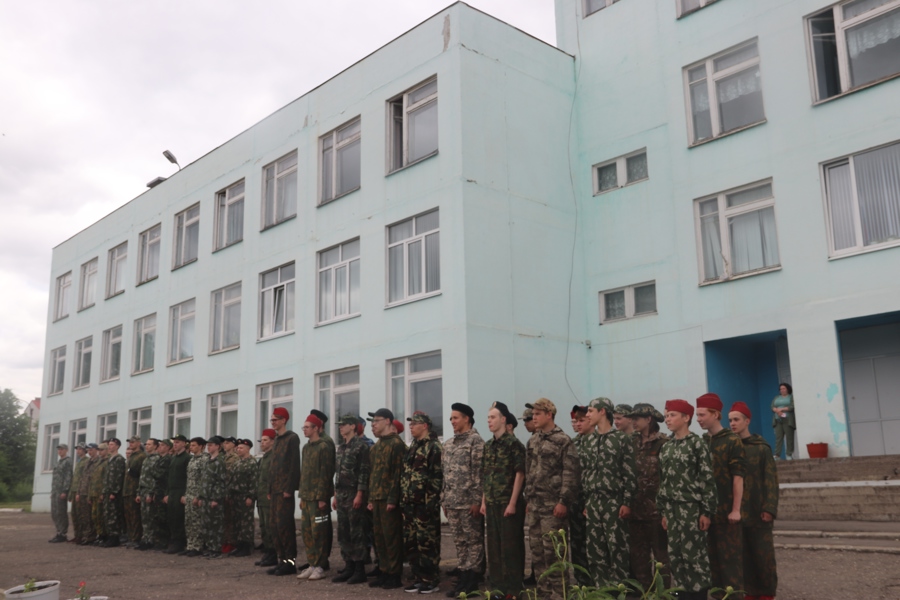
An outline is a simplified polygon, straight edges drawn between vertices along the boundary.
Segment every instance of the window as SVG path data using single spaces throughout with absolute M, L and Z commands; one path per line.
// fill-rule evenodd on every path
M 42 470 L 46 472 L 53 470 L 58 462 L 58 458 L 57 447 L 60 443 L 60 424 L 54 424 L 45 426 L 44 451 Z
M 195 298 L 171 307 L 170 324 L 170 336 L 169 363 L 171 364 L 188 360 L 193 357 L 195 320 Z
M 69 297 L 71 293 L 72 275 L 71 271 L 57 278 L 56 283 L 56 300 L 54 314 L 54 320 L 58 320 L 68 316 L 69 310 Z
M 212 297 L 210 351 L 212 353 L 239 347 L 240 343 L 241 300 L 242 284 L 239 282 L 212 292 Z
M 104 331 L 102 340 L 101 369 L 101 376 L 100 381 L 103 382 L 118 379 L 120 374 L 122 343 L 122 325 Z
M 143 407 L 145 408 L 133 409 L 129 412 L 129 437 L 137 435 L 145 442 L 151 437 L 151 427 L 152 407 Z
M 50 363 L 49 368 L 50 373 L 49 388 L 49 395 L 57 394 L 62 392 L 64 388 L 65 365 L 66 353 L 66 347 L 62 346 L 51 351 Z
M 646 149 L 641 150 L 594 166 L 594 191 L 595 195 L 649 179 Z
M 88 308 L 95 304 L 96 289 L 98 269 L 98 258 L 94 258 L 81 266 L 80 290 L 79 295 L 79 311 Z
M 600 322 L 604 323 L 617 320 L 630 319 L 634 317 L 652 314 L 657 314 L 656 303 L 655 282 L 649 282 L 612 290 L 600 292 Z
M 273 226 L 295 216 L 298 191 L 297 180 L 297 152 L 295 151 L 290 154 L 269 165 L 264 168 L 264 186 L 263 229 Z
M 133 374 L 151 371 L 154 366 L 155 336 L 156 326 L 156 315 L 152 314 L 135 321 L 134 355 Z
M 361 156 L 361 119 L 357 118 L 320 138 L 321 158 L 320 205 L 360 188 Z
M 440 438 L 443 434 L 442 365 L 440 351 L 391 361 L 387 364 L 390 384 L 389 394 L 392 411 L 397 419 L 404 421 L 406 416 L 411 416 L 416 410 L 421 410 L 430 416 L 434 425 L 433 430 Z
M 620 0 L 584 0 L 584 15 L 588 16 L 619 1 Z
M 282 407 L 288 410 L 289 414 L 293 415 L 293 387 L 292 380 L 285 380 L 277 382 L 260 385 L 257 388 L 257 405 L 258 425 L 257 429 L 260 430 L 270 427 L 270 417 L 272 412 L 275 408 Z M 292 420 L 289 420 L 286 425 L 287 429 L 292 430 Z
M 684 16 L 708 5 L 713 3 L 716 0 L 676 0 L 679 17 Z
M 107 290 L 106 294 L 108 298 L 124 292 L 125 278 L 125 270 L 127 258 L 127 241 L 109 251 L 108 256 Z
M 98 416 L 98 438 L 97 443 L 101 443 L 111 438 L 117 437 L 117 413 L 112 413 Z
M 684 68 L 686 91 L 688 97 L 690 138 L 692 144 L 711 139 L 765 120 L 757 43 L 756 40 Z
M 815 99 L 820 101 L 863 86 L 900 74 L 900 0 L 849 0 L 837 4 L 807 18 L 810 52 L 815 84 Z
M 170 438 L 180 434 L 190 439 L 191 421 L 191 399 L 186 399 L 166 404 L 166 419 L 165 436 Z
M 900 244 L 900 143 L 896 143 L 863 152 L 825 164 L 824 169 L 830 248 L 832 257 L 856 253 L 864 250 L 895 246 Z
M 70 449 L 74 449 L 79 443 L 86 443 L 87 418 L 79 419 L 70 421 L 69 442 Z
M 197 260 L 198 256 L 199 238 L 200 207 L 199 203 L 175 215 L 175 229 L 173 269 L 180 267 Z
M 242 241 L 243 237 L 244 217 L 244 199 L 245 183 L 243 180 L 216 194 L 216 217 L 215 250 L 220 249 Z
M 157 278 L 159 274 L 161 231 L 161 225 L 157 225 L 152 228 L 140 234 L 139 247 L 139 267 L 138 284 L 146 282 Z
M 399 302 L 440 292 L 440 273 L 439 212 L 437 209 L 388 227 L 388 304 Z
M 775 217 L 772 183 L 769 181 L 739 188 L 695 201 L 695 216 L 697 220 L 698 248 L 700 254 L 701 282 L 725 281 L 735 276 L 774 269 L 780 266 Z
M 77 389 L 87 387 L 90 383 L 91 360 L 92 354 L 92 336 L 88 337 L 75 342 L 75 363 L 73 389 Z
M 336 423 L 339 417 L 347 413 L 358 415 L 360 411 L 359 378 L 359 367 L 317 375 L 317 408 L 328 416 L 331 429 L 330 434 L 334 439 L 338 435 Z
M 210 395 L 208 398 L 208 414 L 207 425 L 208 433 L 207 438 L 216 435 L 226 437 L 232 437 L 237 436 L 238 400 L 238 391 L 233 391 Z
M 357 239 L 318 253 L 318 313 L 317 322 L 321 324 L 358 314 L 360 310 L 360 263 L 359 258 L 361 242 Z
M 261 274 L 259 338 L 261 339 L 281 334 L 292 332 L 294 328 L 294 281 L 295 275 L 294 262 Z
M 438 125 L 437 78 L 423 83 L 388 102 L 389 142 L 389 158 L 388 173 L 397 170 L 437 153 L 438 149 Z

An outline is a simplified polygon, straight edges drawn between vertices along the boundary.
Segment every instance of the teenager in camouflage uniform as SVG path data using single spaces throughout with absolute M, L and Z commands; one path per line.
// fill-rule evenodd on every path
M 532 410 L 535 432 L 527 444 L 525 497 L 527 502 L 527 521 L 533 566 L 538 576 L 537 587 L 540 598 L 547 600 L 554 600 L 560 597 L 563 574 L 555 573 L 539 578 L 557 559 L 551 539 L 545 535 L 548 531 L 568 530 L 568 507 L 577 501 L 579 494 L 579 465 L 578 452 L 571 440 L 554 422 L 557 410 L 553 402 L 544 397 L 531 404 L 525 405 Z
M 769 445 L 761 435 L 750 434 L 749 427 L 752 413 L 744 402 L 737 402 L 732 405 L 729 420 L 731 430 L 740 437 L 745 449 L 747 465 L 744 481 L 744 493 L 742 506 L 744 587 L 747 600 L 773 600 L 777 590 L 777 568 L 775 558 L 773 535 L 773 523 L 777 515 L 779 496 L 779 486 L 775 460 Z
M 98 460 L 96 465 L 92 472 L 90 484 L 90 498 L 92 525 L 95 536 L 94 545 L 100 545 L 105 543 L 107 534 L 105 522 L 105 505 L 103 493 L 104 486 L 109 457 L 108 452 L 108 446 L 105 442 L 98 445 Z
M 190 440 L 189 446 L 190 458 L 187 465 L 186 474 L 184 525 L 187 543 L 183 555 L 190 557 L 198 556 L 203 553 L 203 546 L 204 538 L 202 528 L 201 506 L 200 502 L 204 464 L 206 458 L 203 452 L 207 442 L 203 437 L 195 437 Z
M 154 515 L 152 509 L 156 507 L 152 503 L 155 484 L 154 470 L 160 458 L 157 452 L 159 441 L 154 438 L 148 438 L 145 444 L 145 450 L 146 456 L 142 464 L 138 484 L 133 496 L 126 496 L 124 501 L 128 504 L 134 503 L 138 508 L 141 521 L 141 537 L 136 548 L 140 550 L 146 550 L 152 548 L 154 523 L 152 522 Z
M 326 553 L 333 530 L 331 519 L 331 500 L 334 495 L 335 454 L 333 447 L 320 437 L 323 430 L 324 423 L 316 416 L 312 414 L 307 417 L 303 427 L 303 434 L 309 440 L 302 449 L 300 489 L 301 527 L 308 565 L 297 577 L 314 581 L 324 578 L 325 564 L 328 558 Z
M 576 503 L 569 507 L 569 545 L 571 562 L 584 568 L 588 568 L 586 545 L 587 535 L 587 519 L 585 513 L 585 501 L 583 487 Z M 588 423 L 586 406 L 574 405 L 570 414 L 572 426 L 576 436 L 572 438 L 573 445 L 580 453 L 580 448 L 590 430 Z M 593 577 L 576 568 L 574 574 L 576 582 L 582 586 L 593 585 Z
M 107 537 L 104 547 L 115 547 L 120 545 L 120 538 L 124 530 L 124 516 L 123 489 L 127 466 L 125 457 L 118 453 L 121 446 L 118 438 L 112 438 L 107 442 L 109 456 L 104 480 L 103 491 L 104 515 Z
M 277 566 L 277 559 L 274 544 L 271 516 L 271 502 L 269 496 L 270 472 L 272 453 L 272 449 L 276 435 L 275 429 L 264 429 L 259 442 L 263 454 L 258 461 L 257 490 L 257 510 L 259 521 L 259 525 L 262 542 L 263 557 L 256 562 L 256 566 Z
M 53 470 L 50 496 L 51 502 L 51 515 L 56 531 L 56 535 L 47 541 L 51 543 L 67 542 L 67 535 L 69 524 L 67 495 L 71 486 L 73 471 L 72 459 L 68 455 L 68 445 L 63 443 L 57 446 L 58 461 Z
M 284 576 L 296 573 L 297 544 L 296 539 L 296 523 L 294 517 L 294 493 L 299 489 L 300 479 L 300 440 L 297 434 L 288 430 L 286 426 L 290 415 L 286 408 L 276 407 L 273 411 L 270 421 L 276 433 L 271 459 L 269 497 L 271 504 L 271 526 L 273 530 L 277 564 L 266 572 L 271 575 Z
M 80 540 L 79 545 L 85 545 L 93 543 L 96 539 L 96 531 L 94 527 L 92 518 L 91 483 L 94 471 L 99 462 L 99 451 L 97 443 L 87 444 L 87 454 L 86 463 L 76 490 L 75 503 L 79 506 L 73 517 L 75 521 L 76 537 Z
M 127 547 L 133 547 L 138 545 L 143 535 L 141 519 L 140 504 L 135 501 L 139 484 L 142 468 L 147 455 L 141 447 L 142 439 L 136 435 L 128 439 L 130 453 L 126 465 L 126 473 L 123 486 L 123 514 L 125 525 L 125 529 L 128 539 Z
M 329 445 L 333 454 L 336 454 L 336 443 L 330 435 L 328 423 L 329 417 L 323 412 L 314 408 L 310 413 L 320 419 L 323 424 L 321 435 L 321 439 Z M 331 554 L 333 546 L 333 530 L 327 534 L 324 543 L 323 551 L 325 558 L 325 562 L 323 566 L 324 570 L 330 570 L 329 558 Z
M 72 541 L 78 544 L 83 538 L 81 537 L 82 531 L 79 527 L 79 518 L 77 512 L 82 509 L 77 500 L 78 488 L 89 459 L 86 454 L 86 448 L 84 443 L 79 443 L 75 449 L 75 467 L 74 472 L 67 496 L 67 500 L 72 503 L 71 510 L 71 516 L 73 523 L 73 527 L 74 537 Z
M 525 517 L 525 502 L 522 494 L 525 478 L 525 447 L 514 435 L 506 430 L 507 423 L 514 418 L 504 403 L 496 401 L 488 413 L 488 426 L 493 436 L 485 443 L 482 462 L 483 482 L 483 497 L 481 509 L 486 518 L 488 571 L 490 576 L 490 590 L 498 590 L 504 595 L 518 596 L 521 591 L 525 559 L 524 529 Z
M 331 506 L 337 511 L 338 525 L 338 539 L 342 558 L 345 562 L 345 567 L 331 582 L 338 583 L 360 584 L 366 582 L 364 562 L 368 552 L 365 526 L 367 497 L 369 481 L 369 447 L 357 434 L 358 421 L 356 416 L 348 413 L 337 420 L 342 443 L 338 446 L 335 465 L 335 497 Z
M 440 504 L 443 481 L 442 458 L 442 446 L 433 432 L 432 419 L 422 411 L 416 411 L 413 416 L 408 418 L 412 441 L 405 455 L 401 480 L 401 504 L 405 557 L 411 567 L 414 583 L 405 590 L 429 593 L 437 590 L 440 577 Z
M 377 578 L 369 583 L 370 587 L 379 587 L 390 589 L 401 587 L 402 557 L 403 538 L 401 513 L 398 509 L 400 502 L 400 482 L 405 454 L 407 449 L 406 445 L 393 428 L 394 417 L 392 412 L 384 407 L 373 413 L 369 413 L 373 434 L 379 439 L 370 451 L 369 510 L 372 516 L 373 526 L 373 534 L 380 574 Z
M 674 584 L 685 590 L 679 594 L 679 600 L 706 600 L 711 578 L 707 541 L 707 532 L 717 504 L 716 488 L 708 445 L 697 435 L 688 429 L 695 409 L 687 402 L 681 399 L 666 401 L 665 423 L 673 435 L 660 451 L 660 486 L 657 498 L 658 508 L 662 516 L 662 525 L 668 535 L 668 548 Z
M 221 452 L 223 438 L 219 436 L 213 436 L 207 442 L 207 457 L 202 463 L 201 487 L 199 498 L 202 536 L 203 540 L 204 556 L 212 559 L 221 558 L 225 525 L 225 502 L 227 495 L 227 469 L 224 456 Z
M 721 423 L 723 403 L 715 393 L 706 393 L 696 400 L 697 409 L 696 413 L 698 424 L 707 432 L 702 438 L 709 444 L 718 496 L 718 507 L 711 524 L 708 538 L 710 562 L 713 586 L 724 588 L 731 586 L 735 590 L 743 590 L 743 528 L 741 524 L 741 509 L 743 490 L 743 477 L 746 470 L 746 461 L 744 447 L 739 437 L 730 430 L 723 427 Z M 731 598 L 739 600 L 743 597 L 741 593 L 734 593 Z
M 656 561 L 663 564 L 662 575 L 667 578 L 669 561 L 667 546 L 667 535 L 661 524 L 661 517 L 657 507 L 657 495 L 660 483 L 659 455 L 663 445 L 669 438 L 660 432 L 659 425 L 664 419 L 663 415 L 648 403 L 637 403 L 629 415 L 634 428 L 635 456 L 637 487 L 632 503 L 629 524 L 630 539 L 631 569 L 635 579 L 646 589 L 651 584 Z
M 447 593 L 447 597 L 456 597 L 461 592 L 468 593 L 477 590 L 477 581 L 484 568 L 484 518 L 480 511 L 483 494 L 482 483 L 482 461 L 484 441 L 474 427 L 474 410 L 466 404 L 454 403 L 451 407 L 450 422 L 455 436 L 444 442 L 442 457 L 443 485 L 441 503 L 453 536 L 459 563 L 460 576 L 456 586 Z
M 256 460 L 249 455 L 253 444 L 250 439 L 237 439 L 234 451 L 237 458 L 233 463 L 229 479 L 228 495 L 232 508 L 232 529 L 236 547 L 229 554 L 235 557 L 250 556 L 253 548 L 254 534 L 254 504 L 257 497 L 258 465 Z
M 224 515 L 223 551 L 230 553 L 236 548 L 236 542 L 235 533 L 233 528 L 234 522 L 233 506 L 230 495 L 227 493 L 223 508 Z M 238 458 L 236 451 L 237 438 L 232 436 L 223 438 L 221 453 L 226 466 L 226 484 L 227 490 L 231 488 L 232 471 L 235 463 Z
M 632 418 L 629 416 L 633 410 L 632 406 L 625 404 L 618 404 L 613 409 L 613 422 L 615 429 L 629 435 L 633 434 L 634 430 Z
M 187 469 L 192 455 L 186 449 L 188 441 L 184 435 L 179 434 L 170 439 L 172 445 L 163 501 L 166 507 L 166 517 L 168 536 L 168 545 L 164 552 L 170 554 L 184 552 L 186 547 L 185 517 L 187 504 L 186 496 L 187 478 Z
M 171 442 L 164 443 L 154 438 L 149 438 L 145 445 L 147 456 L 143 463 L 139 483 L 137 496 L 140 508 L 142 525 L 142 537 L 137 549 L 142 550 L 149 550 L 156 546 L 162 548 L 167 541 L 164 530 L 166 505 L 161 501 L 165 495 L 165 484 L 170 461 L 169 452 Z

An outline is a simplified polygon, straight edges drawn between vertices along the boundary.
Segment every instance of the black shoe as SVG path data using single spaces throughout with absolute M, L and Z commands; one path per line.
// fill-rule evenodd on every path
M 388 577 L 384 574 L 377 576 L 374 580 L 369 582 L 369 587 L 376 588 L 381 588 L 384 584 L 387 578 Z
M 409 593 L 419 593 L 420 590 L 424 583 L 417 581 L 412 584 L 404 588 L 404 592 Z
M 445 573 L 449 577 L 458 577 L 461 575 L 461 571 L 459 567 L 455 567 L 455 568 Z
M 191 550 L 185 549 L 178 552 L 177 553 L 178 556 L 185 556 L 190 552 L 195 552 L 198 553 L 193 555 L 195 556 L 200 553 L 200 552 L 196 550 Z
M 536 578 L 533 570 L 532 569 L 531 575 L 527 578 L 522 582 L 526 585 L 536 585 Z
M 376 566 L 371 572 L 366 573 L 367 578 L 376 577 L 381 577 L 385 574 L 380 570 L 380 568 Z
M 402 579 L 400 575 L 390 575 L 386 577 L 384 582 L 381 587 L 386 590 L 393 589 L 397 589 L 403 587 Z
M 352 575 L 354 571 L 354 563 L 349 561 L 345 564 L 345 568 L 338 572 L 337 576 L 333 577 L 331 581 L 334 583 L 343 583 L 349 580 Z
M 163 552 L 166 554 L 177 554 L 185 549 L 184 545 L 176 543 L 171 543 Z
M 108 548 L 119 547 L 120 545 L 120 541 L 118 537 L 110 537 L 103 545 L 104 548 Z
M 265 548 L 264 544 L 262 542 L 254 547 L 255 550 L 264 550 Z
M 347 584 L 351 585 L 365 583 L 367 579 L 365 571 L 364 561 L 354 561 L 354 569 L 351 577 L 347 580 Z
M 277 571 L 280 566 L 281 562 L 276 559 L 276 565 L 271 568 L 267 569 L 266 573 L 269 575 L 275 575 Z
M 266 567 L 277 566 L 277 559 L 275 553 L 268 553 L 263 556 L 261 560 L 256 562 L 255 564 L 260 567 Z
M 228 554 L 229 556 L 236 557 L 246 557 L 251 556 L 252 545 L 249 541 L 244 543 L 239 543 L 236 549 Z
M 59 543 L 68 541 L 66 536 L 61 534 L 58 534 L 52 538 L 47 541 L 50 543 Z
M 224 556 L 222 552 L 216 551 L 210 551 L 206 557 L 206 558 L 211 559 L 220 559 Z
M 295 575 L 297 572 L 297 568 L 293 560 L 289 561 L 283 561 L 276 569 L 274 575 L 279 576 Z
M 439 584 L 435 583 L 430 583 L 424 582 L 419 584 L 419 594 L 430 594 L 439 591 Z
M 193 557 L 200 556 L 201 552 L 198 550 L 188 550 L 190 551 L 186 551 L 183 553 L 184 554 L 180 553 L 178 554 L 187 557 Z

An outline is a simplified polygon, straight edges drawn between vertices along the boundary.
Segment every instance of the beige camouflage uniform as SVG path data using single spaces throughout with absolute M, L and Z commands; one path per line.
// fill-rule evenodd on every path
M 481 467 L 484 448 L 484 440 L 474 428 L 466 432 L 456 435 L 444 443 L 442 460 L 443 484 L 441 503 L 448 520 L 456 547 L 460 570 L 482 572 L 484 562 L 484 518 L 480 513 L 474 517 L 468 512 L 472 506 L 480 507 L 482 499 L 483 479 Z

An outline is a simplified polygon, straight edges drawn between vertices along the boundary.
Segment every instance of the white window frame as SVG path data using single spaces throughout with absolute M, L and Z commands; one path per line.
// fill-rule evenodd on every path
M 101 366 L 100 383 L 117 380 L 121 377 L 121 368 L 123 341 L 123 326 L 119 325 L 104 331 L 102 335 Z M 118 363 L 115 367 L 115 373 L 113 376 L 113 362 L 114 358 L 113 347 L 117 345 L 119 346 L 118 359 Z
M 237 423 L 235 424 L 236 430 L 232 433 L 222 432 L 222 420 L 223 414 L 230 413 L 238 414 L 238 389 L 207 395 L 207 438 L 215 435 L 219 435 L 224 437 L 237 436 Z
M 257 431 L 270 427 L 270 416 L 276 407 L 288 405 L 289 414 L 294 415 L 293 404 L 294 399 L 293 388 L 293 381 L 291 378 L 258 385 L 256 395 Z M 288 420 L 286 426 L 288 430 L 292 430 L 292 420 Z
M 361 181 L 356 186 L 342 191 L 338 191 L 340 157 L 342 152 L 355 145 L 361 146 L 361 118 L 358 116 L 319 138 L 319 155 L 320 159 L 319 178 L 319 206 L 323 205 L 360 189 Z M 357 178 L 361 180 L 361 161 Z M 352 130 L 349 134 L 343 137 L 348 130 Z M 331 153 L 326 158 L 326 152 Z
M 584 18 L 594 14 L 618 2 L 620 0 L 583 0 L 583 4 Z M 596 8 L 592 8 L 592 3 L 600 4 Z
M 51 350 L 49 368 L 50 376 L 48 384 L 48 396 L 62 393 L 64 390 L 65 366 L 66 358 L 66 345 Z
M 315 376 L 315 398 L 316 408 L 326 414 L 329 418 L 330 435 L 334 438 L 338 435 L 336 422 L 343 415 L 337 413 L 335 400 L 338 396 L 355 393 L 357 394 L 357 410 L 355 414 L 359 414 L 359 408 L 361 400 L 359 396 L 360 388 L 360 370 L 358 365 L 353 367 L 317 374 Z M 356 378 L 355 383 L 337 384 L 339 376 L 353 374 L 355 372 Z
M 138 434 L 144 443 L 150 438 L 152 423 L 152 406 L 141 407 L 129 410 L 129 425 L 128 429 L 130 438 Z
M 134 338 L 132 364 L 132 375 L 153 371 L 154 367 L 157 343 L 156 345 L 157 316 L 155 312 L 135 320 L 134 324 Z M 153 344 L 153 354 L 150 358 L 150 365 L 144 364 L 143 355 L 143 350 L 147 343 L 147 339 L 151 339 Z M 152 319 L 152 324 L 146 324 L 147 319 Z
M 125 292 L 125 271 L 127 267 L 127 262 L 128 242 L 126 241 L 109 250 L 108 255 L 106 297 L 107 299 Z
M 388 174 L 392 173 L 427 159 L 438 154 L 439 148 L 439 130 L 435 132 L 437 144 L 434 150 L 424 155 L 411 160 L 409 149 L 409 129 L 410 115 L 429 106 L 438 102 L 438 88 L 436 84 L 434 92 L 423 98 L 411 103 L 410 95 L 433 83 L 437 84 L 437 76 L 435 75 L 387 101 L 386 108 L 387 140 L 386 163 Z M 396 109 L 400 114 L 400 140 L 396 130 L 397 120 Z M 399 162 L 395 155 L 397 142 L 401 143 Z
M 161 224 L 157 224 L 141 233 L 139 237 L 138 285 L 151 281 L 158 278 L 159 274 L 161 258 Z
M 96 297 L 96 290 L 98 275 L 98 269 L 99 263 L 98 256 L 81 265 L 80 277 L 79 296 L 79 311 L 94 306 Z
M 351 318 L 359 315 L 361 310 L 359 298 L 354 299 L 351 295 L 352 272 L 355 268 L 357 278 L 361 278 L 360 265 L 361 244 L 359 238 L 356 238 L 317 252 L 316 302 L 316 319 L 317 325 L 322 325 Z M 322 275 L 330 271 L 330 284 L 329 297 L 331 306 L 329 307 L 330 317 L 322 318 Z M 340 254 L 339 261 L 326 267 L 321 266 L 323 256 L 327 253 L 336 249 Z M 339 307 L 337 298 L 338 272 L 343 269 L 341 277 L 346 290 L 345 300 Z M 356 243 L 357 253 L 345 258 L 345 249 L 352 243 Z M 361 284 L 356 296 L 361 295 Z M 356 311 L 352 310 L 354 303 L 356 304 Z M 338 314 L 339 309 L 342 313 Z
M 75 363 L 73 371 L 73 390 L 85 388 L 90 385 L 90 374 L 92 358 L 92 336 L 75 341 Z
M 435 208 L 406 219 L 388 225 L 385 230 L 385 244 L 386 248 L 385 257 L 386 264 L 385 275 L 385 302 L 387 307 L 394 306 L 421 299 L 441 294 L 442 289 L 440 281 L 436 290 L 427 291 L 427 279 L 426 238 L 434 235 L 438 235 L 438 274 L 439 280 L 441 275 L 440 260 L 440 215 L 439 208 Z M 390 282 L 391 272 L 390 253 L 391 249 L 403 245 L 403 296 L 393 300 L 390 299 Z M 409 294 L 409 245 L 420 241 L 421 247 L 421 292 L 414 294 Z M 390 243 L 390 229 L 403 224 L 411 220 L 413 224 L 413 234 L 409 237 Z M 438 227 L 418 233 L 418 219 L 433 213 L 438 213 Z
M 697 250 L 700 285 L 707 285 L 719 283 L 778 270 L 782 269 L 780 260 L 781 248 L 779 243 L 778 250 L 778 264 L 737 274 L 733 274 L 731 244 L 728 223 L 729 218 L 744 214 L 758 211 L 771 207 L 775 210 L 775 193 L 772 179 L 766 179 L 726 190 L 718 193 L 701 197 L 694 201 L 695 234 Z M 702 231 L 700 204 L 714 199 L 718 200 L 717 211 L 719 226 L 719 232 L 723 263 L 723 275 L 716 279 L 705 279 L 705 266 L 703 260 Z M 770 197 L 748 202 L 732 208 L 727 208 L 727 196 L 765 185 L 772 185 L 772 193 Z M 775 212 L 775 228 L 776 242 L 778 238 L 778 218 Z
M 175 215 L 174 222 L 173 251 L 173 270 L 177 269 L 191 263 L 196 262 L 199 258 L 200 203 L 196 203 Z M 193 248 L 188 247 L 189 239 L 193 239 Z M 190 230 L 195 230 L 192 238 L 187 235 Z M 190 258 L 189 251 L 193 251 L 194 256 Z
M 170 323 L 168 357 L 168 366 L 192 360 L 196 343 L 196 297 L 170 307 Z M 191 329 L 189 347 L 185 345 L 186 331 L 189 326 Z
M 45 426 L 44 439 L 44 450 L 42 464 L 42 472 L 51 472 L 58 463 L 59 458 L 57 451 L 57 447 L 60 443 L 61 427 L 60 423 L 50 424 Z
M 114 437 L 118 437 L 117 433 L 118 429 L 118 413 L 114 412 L 112 413 L 104 414 L 98 416 L 97 436 L 97 444 Z
M 213 291 L 211 297 L 209 348 L 209 353 L 214 354 L 235 349 L 240 347 L 242 301 L 242 282 L 238 282 Z M 235 310 L 235 306 L 238 312 L 236 327 L 237 327 L 237 342 L 228 346 L 224 345 L 227 337 L 225 327 L 226 322 L 225 315 L 227 310 Z M 236 291 L 238 296 L 228 299 L 227 293 Z M 218 345 L 216 341 L 217 335 L 219 339 Z
M 676 0 L 677 18 L 680 18 L 698 11 L 717 1 L 715 0 L 700 0 L 700 6 L 686 11 L 683 7 L 684 0 Z
M 187 421 L 187 425 L 185 437 L 191 438 L 190 432 L 191 426 L 191 416 L 192 402 L 190 398 L 170 402 L 165 404 L 165 437 L 170 438 L 175 436 L 179 430 L 180 425 L 183 421 Z
M 900 76 L 900 71 L 888 76 L 854 86 L 852 86 L 849 53 L 846 36 L 847 31 L 863 23 L 900 9 L 900 0 L 887 0 L 886 4 L 872 9 L 850 19 L 843 20 L 842 7 L 854 0 L 845 0 L 824 9 L 820 9 L 804 18 L 812 97 L 814 103 L 825 102 L 842 96 L 848 93 L 869 87 Z M 832 11 L 835 41 L 837 53 L 840 91 L 834 95 L 823 98 L 819 96 L 819 81 L 820 75 L 816 69 L 815 50 L 813 42 L 812 21 L 828 10 Z
M 298 151 L 295 150 L 287 154 L 263 167 L 261 214 L 261 230 L 265 230 L 296 217 L 297 211 L 297 195 L 299 195 L 298 166 Z M 296 190 L 293 198 L 283 197 L 282 214 L 280 218 L 278 217 L 279 195 L 285 185 L 285 180 L 292 176 L 294 177 Z M 273 189 L 271 197 L 272 206 L 270 208 L 268 194 L 269 178 L 268 171 L 272 170 L 272 183 Z M 283 163 L 291 161 L 292 159 L 294 164 L 283 168 Z
M 706 143 L 744 130 L 766 122 L 764 96 L 762 97 L 763 107 L 763 116 L 760 120 L 746 124 L 728 131 L 722 131 L 720 110 L 716 83 L 721 80 L 755 67 L 759 70 L 761 97 L 764 87 L 762 81 L 763 76 L 762 72 L 758 38 L 753 38 L 686 66 L 682 70 L 688 131 L 689 147 Z M 710 110 L 711 136 L 700 140 L 695 139 L 691 93 L 690 71 L 701 66 L 705 66 L 706 72 L 705 78 Z M 727 55 L 752 45 L 757 46 L 757 56 L 717 72 L 715 70 L 715 61 Z
M 216 224 L 214 236 L 214 251 L 220 250 L 243 241 L 245 209 L 245 181 L 243 179 L 216 193 L 216 205 L 215 218 Z M 236 218 L 235 211 L 240 212 L 240 231 L 238 237 L 228 240 L 228 225 L 232 218 Z
M 56 282 L 54 316 L 54 322 L 67 317 L 69 314 L 69 299 L 72 289 L 72 271 L 70 271 L 56 278 Z
M 87 418 L 74 419 L 70 421 L 69 434 L 69 446 L 74 452 L 74 448 L 80 443 L 86 443 L 87 437 Z
M 411 372 L 412 360 L 443 356 L 439 350 L 400 358 L 388 360 L 386 375 L 387 384 L 386 397 L 389 403 L 389 408 L 401 422 L 405 422 L 405 418 L 412 415 L 417 408 L 413 406 L 412 397 L 413 384 L 425 381 L 440 379 L 443 393 L 443 374 L 442 367 L 425 371 Z M 443 414 L 441 415 L 429 415 L 435 427 L 433 431 L 442 432 L 438 434 L 439 439 L 443 438 Z M 394 392 L 396 388 L 395 383 L 402 387 L 403 398 L 397 398 Z M 409 428 L 406 428 L 405 437 L 408 442 L 411 438 Z
M 594 196 L 607 193 L 632 185 L 649 180 L 649 166 L 646 147 L 642 149 L 596 164 L 592 168 Z M 627 163 L 628 159 L 634 158 L 642 155 L 645 157 L 644 159 L 647 164 L 647 176 L 628 182 Z M 600 177 L 599 173 L 602 168 L 612 165 L 616 164 L 617 179 L 617 183 L 616 187 L 603 190 L 600 189 Z
M 656 281 L 647 281 L 641 283 L 620 287 L 599 292 L 600 308 L 600 323 L 603 324 L 628 320 L 658 314 L 658 305 L 656 301 Z M 650 286 L 654 286 L 654 310 L 636 313 L 635 290 Z M 606 315 L 606 300 L 607 296 L 620 292 L 624 292 L 625 308 L 625 315 L 622 317 L 616 317 L 608 318 Z
M 269 339 L 293 333 L 295 325 L 295 295 L 296 265 L 293 261 L 260 274 L 259 316 L 257 332 L 259 340 Z M 278 272 L 278 279 L 275 284 L 263 288 L 265 276 L 274 272 Z M 275 329 L 279 313 L 283 311 L 283 329 L 276 331 Z M 293 272 L 290 278 L 281 271 L 289 266 Z M 278 301 L 279 295 L 282 299 L 280 311 Z

